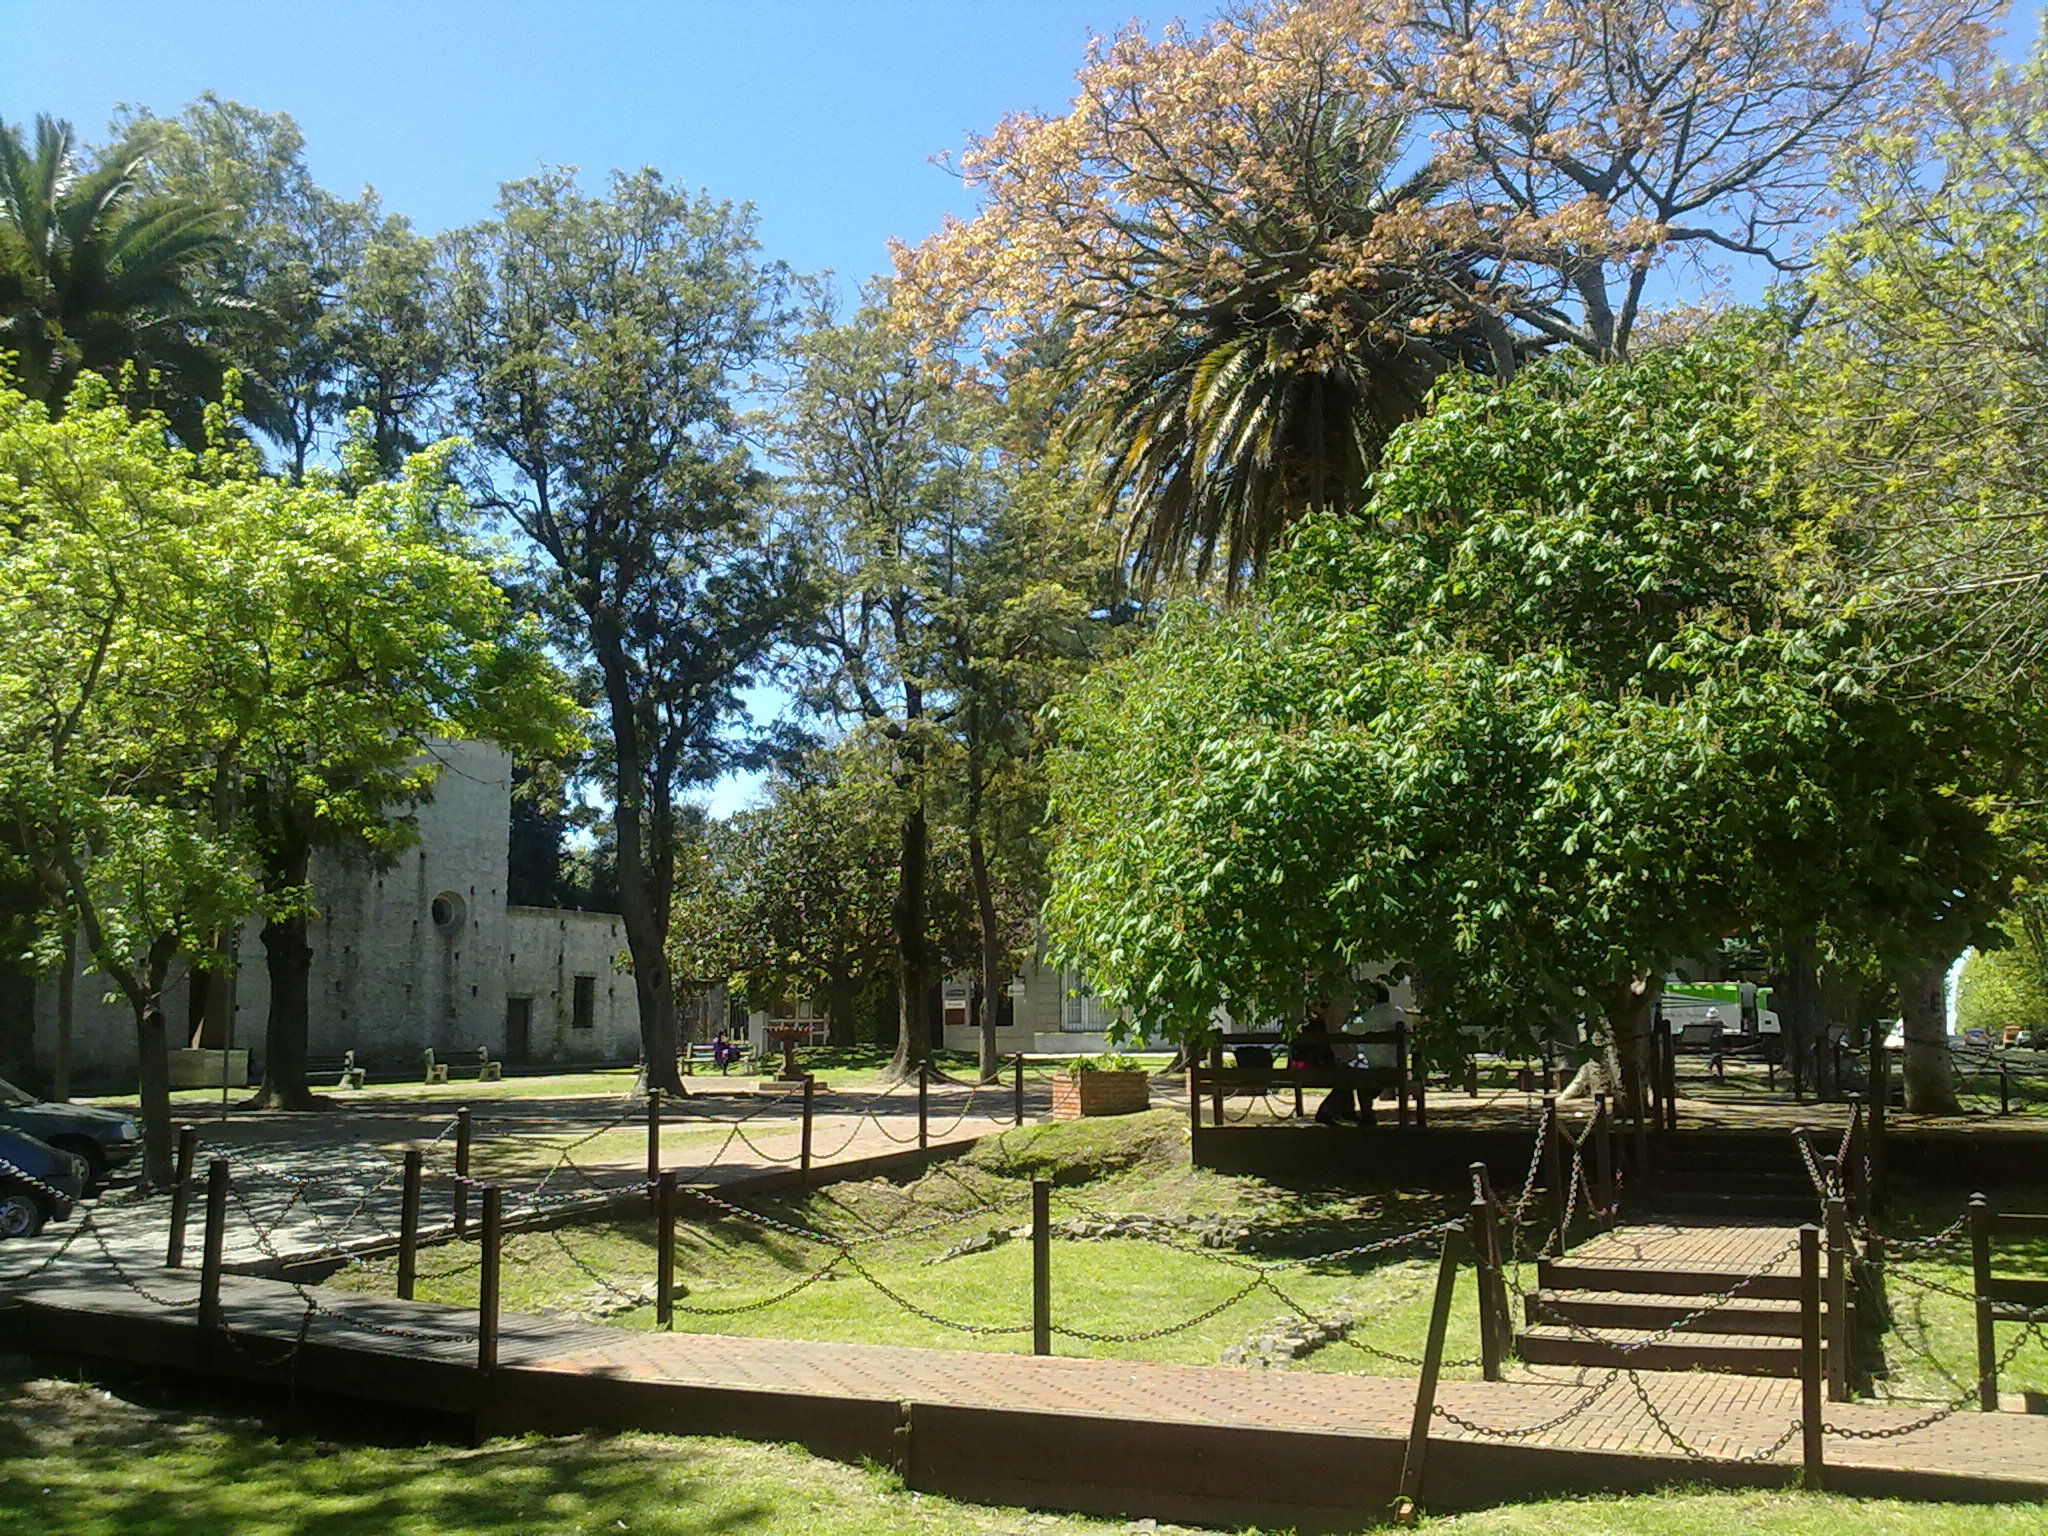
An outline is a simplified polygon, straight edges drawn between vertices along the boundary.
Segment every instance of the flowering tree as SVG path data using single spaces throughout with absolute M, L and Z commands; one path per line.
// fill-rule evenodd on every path
M 1450 0 L 1300 0 L 1243 7 L 1204 29 L 1121 33 L 1094 46 L 1065 115 L 1016 114 L 967 146 L 959 167 L 985 206 L 898 257 L 908 287 L 949 325 L 979 322 L 991 342 L 1056 334 L 1099 407 L 1147 387 L 1181 392 L 1131 452 L 1129 432 L 1097 444 L 1099 485 L 1131 515 L 1140 552 L 1163 564 L 1187 549 L 1255 565 L 1290 520 L 1354 495 L 1387 424 L 1416 412 L 1432 378 L 1461 362 L 1506 375 L 1532 352 L 1562 345 L 1604 360 L 1628 355 L 1660 264 L 1748 261 L 1796 269 L 1827 211 L 1829 167 L 1870 130 L 1905 131 L 1984 54 L 1987 0 L 1851 0 L 1847 3 Z M 1243 387 L 1262 365 L 1270 386 Z M 1081 425 L 1100 422 L 1084 396 Z

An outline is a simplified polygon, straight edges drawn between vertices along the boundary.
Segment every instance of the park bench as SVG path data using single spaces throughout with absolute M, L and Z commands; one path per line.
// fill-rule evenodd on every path
M 2019 1238 L 2033 1245 L 2036 1264 L 2048 1255 L 2048 1214 L 1993 1213 L 1981 1192 L 1972 1195 L 1969 1204 L 1980 1408 L 1988 1412 L 1998 1410 L 1998 1364 L 1994 1336 L 1997 1322 L 2036 1324 L 2048 1317 L 2048 1277 L 2000 1275 L 1994 1269 L 1993 1243 L 1996 1238 Z
M 1209 1064 L 1189 1067 L 1191 1126 L 1199 1129 L 1201 1095 L 1209 1093 L 1217 1126 L 1224 1124 L 1223 1099 L 1232 1090 L 1264 1095 L 1276 1089 L 1293 1091 L 1297 1115 L 1301 1112 L 1301 1090 L 1312 1088 L 1353 1088 L 1362 1125 L 1374 1124 L 1373 1102 L 1390 1088 L 1395 1091 L 1398 1123 L 1407 1125 L 1412 1098 L 1418 1125 L 1424 1117 L 1422 1086 L 1411 1080 L 1406 1022 L 1384 1029 L 1354 1032 L 1302 1030 L 1284 1038 L 1270 1032 L 1238 1034 L 1218 1031 L 1210 1037 Z M 1291 1066 L 1288 1057 L 1293 1047 L 1344 1052 L 1352 1057 L 1329 1066 Z M 1355 1058 L 1367 1048 L 1391 1048 L 1391 1065 L 1362 1064 Z M 1237 1052 L 1266 1052 L 1266 1064 L 1223 1065 L 1226 1048 L 1241 1063 L 1257 1062 L 1259 1057 Z
M 716 1065 L 714 1045 L 710 1042 L 689 1042 L 678 1059 L 683 1075 L 693 1075 L 698 1066 L 712 1067 Z M 752 1057 L 753 1049 L 750 1040 L 728 1040 L 728 1070 L 735 1066 L 745 1067 Z
M 337 1056 L 308 1056 L 304 1064 L 307 1078 L 310 1084 L 330 1074 L 334 1074 L 334 1086 L 340 1090 L 362 1089 L 366 1080 L 366 1070 L 358 1065 L 356 1054 L 352 1049 Z

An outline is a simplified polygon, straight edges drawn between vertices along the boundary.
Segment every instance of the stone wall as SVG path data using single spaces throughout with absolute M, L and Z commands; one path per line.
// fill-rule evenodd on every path
M 520 906 L 506 910 L 507 963 L 501 1008 L 515 999 L 529 1000 L 529 1058 L 538 1061 L 616 1061 L 637 1059 L 640 1049 L 637 997 L 632 977 L 622 971 L 617 959 L 627 946 L 622 920 L 616 915 Z M 575 1013 L 576 977 L 589 977 L 592 1002 L 589 1028 L 578 1028 Z
M 529 997 L 533 1060 L 632 1059 L 638 1052 L 637 1010 L 630 981 L 614 961 L 625 945 L 619 918 L 604 914 L 509 907 L 505 901 L 511 760 L 501 748 L 478 742 L 439 742 L 431 750 L 441 769 L 432 798 L 413 809 L 421 841 L 381 865 L 359 855 L 324 853 L 314 859 L 309 1054 L 319 1060 L 353 1050 L 364 1065 L 410 1073 L 428 1047 L 442 1060 L 473 1058 L 479 1046 L 503 1057 L 509 998 Z M 102 1000 L 111 989 L 105 979 L 82 964 L 73 1034 L 74 1079 L 84 1087 L 127 1086 L 133 1082 L 136 1057 L 132 1021 L 124 1005 Z M 240 937 L 232 1042 L 260 1056 L 270 994 L 259 925 L 251 921 Z M 55 987 L 37 988 L 34 1046 L 46 1063 L 54 1041 Z M 180 980 L 166 1001 L 173 1046 L 185 1043 L 190 1025 L 186 985 Z M 592 1029 L 573 1030 L 574 976 L 593 977 Z

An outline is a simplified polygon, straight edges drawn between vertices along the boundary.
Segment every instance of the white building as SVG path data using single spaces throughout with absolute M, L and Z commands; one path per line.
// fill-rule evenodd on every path
M 626 943 L 621 919 L 611 914 L 509 905 L 505 899 L 510 817 L 510 758 L 502 749 L 480 742 L 448 742 L 431 748 L 442 769 L 433 797 L 416 809 L 421 842 L 381 869 L 356 854 L 316 853 L 311 874 L 312 897 L 309 1055 L 317 1060 L 354 1051 L 362 1064 L 411 1071 L 430 1047 L 441 1061 L 475 1059 L 480 1047 L 506 1063 L 632 1060 L 639 1052 L 637 1003 L 631 978 L 620 966 Z M 231 1024 L 192 1025 L 187 982 L 178 982 L 166 1007 L 174 1046 L 191 1043 L 251 1049 L 260 1063 L 268 1002 L 267 970 L 258 923 L 244 926 L 232 989 Z M 137 1064 L 132 1016 L 120 1002 L 105 1002 L 105 978 L 82 967 L 76 995 L 72 1053 L 74 1076 L 84 1081 L 131 1082 Z M 35 1041 L 39 1055 L 47 1055 L 55 1035 L 55 987 L 37 988 Z

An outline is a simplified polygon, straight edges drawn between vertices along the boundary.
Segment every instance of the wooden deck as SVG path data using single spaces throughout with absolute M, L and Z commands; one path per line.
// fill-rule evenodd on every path
M 1408 1379 L 631 1331 L 552 1319 L 506 1316 L 495 1371 L 475 1369 L 474 1312 L 231 1276 L 223 1291 L 225 1334 L 201 1334 L 191 1273 L 153 1271 L 133 1277 L 148 1296 L 101 1273 L 46 1277 L 17 1289 L 17 1334 L 27 1348 L 268 1381 L 464 1415 L 483 1433 L 637 1428 L 791 1441 L 842 1459 L 871 1459 L 899 1467 L 911 1487 L 958 1497 L 1112 1515 L 1348 1531 L 1382 1518 L 1397 1488 L 1415 1389 Z M 1432 1508 L 1471 1507 L 1550 1494 L 1641 1491 L 1677 1482 L 1780 1487 L 1797 1479 L 1798 1383 L 1723 1375 L 1530 1368 L 1511 1381 L 1444 1383 L 1428 1452 L 1423 1501 Z M 1949 1499 L 2048 1500 L 2048 1417 L 1965 1412 L 1892 1439 L 1828 1439 L 1828 1485 L 1846 1492 Z M 1697 1264 L 1762 1250 L 1773 1239 L 1761 1228 L 1752 1236 L 1609 1235 L 1628 1254 L 1662 1248 Z M 1829 1425 L 1867 1434 L 1921 1417 L 1912 1404 L 1831 1404 Z M 1705 1460 L 1687 1455 L 1656 1423 L 1660 1417 Z

